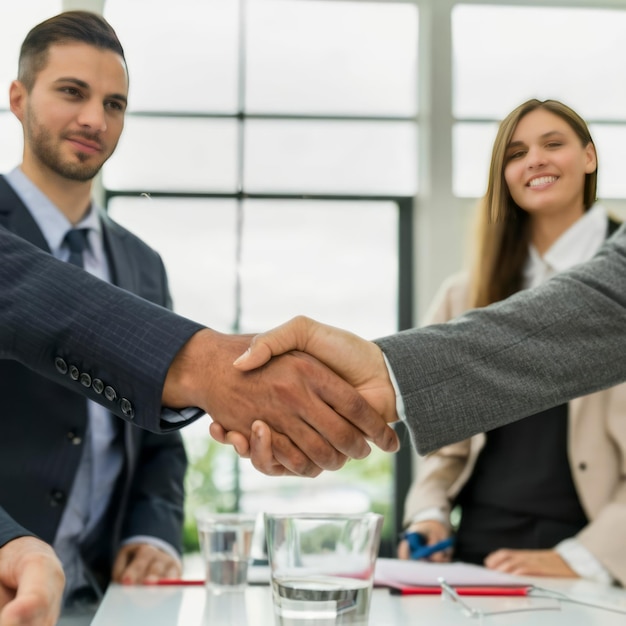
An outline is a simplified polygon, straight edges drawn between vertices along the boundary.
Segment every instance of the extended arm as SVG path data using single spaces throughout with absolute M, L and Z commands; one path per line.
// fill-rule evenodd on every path
M 229 429 L 236 429 L 248 435 L 254 418 L 263 417 L 277 433 L 277 454 L 293 471 L 312 475 L 324 468 L 339 468 L 348 457 L 361 458 L 370 451 L 364 437 L 369 437 L 384 449 L 395 450 L 398 444 L 395 434 L 357 392 L 325 366 L 306 355 L 290 355 L 249 375 L 233 369 L 232 363 L 248 344 L 248 338 L 220 334 L 105 283 L 70 265 L 65 264 L 0 228 L 0 358 L 16 359 L 32 369 L 106 406 L 109 410 L 139 426 L 156 432 L 179 427 L 188 422 L 171 423 L 161 419 L 163 405 L 173 408 L 199 407 Z
M 418 451 L 423 453 L 538 412 L 576 397 L 609 387 L 626 379 L 626 231 L 623 226 L 593 260 L 558 275 L 540 287 L 522 292 L 500 303 L 471 312 L 446 324 L 408 331 L 377 341 L 389 360 L 398 381 L 407 413 L 407 422 Z
M 626 379 L 626 229 L 622 227 L 594 259 L 567 272 L 561 273 L 540 287 L 520 293 L 500 303 L 468 313 L 448 323 L 403 332 L 376 341 L 389 360 L 399 386 L 406 413 L 406 421 L 418 452 L 423 454 L 559 404 L 575 397 L 612 386 Z M 370 343 L 347 332 L 319 324 L 305 318 L 298 318 L 256 338 L 250 349 L 237 365 L 243 369 L 255 367 L 269 358 L 290 349 L 305 347 L 356 386 L 362 380 L 368 381 L 369 401 L 375 406 L 388 407 L 389 388 L 381 371 L 381 356 Z

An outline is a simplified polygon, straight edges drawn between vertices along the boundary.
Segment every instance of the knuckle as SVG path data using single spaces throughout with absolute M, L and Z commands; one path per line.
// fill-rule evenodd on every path
M 318 437 L 315 442 L 312 443 L 310 453 L 312 458 L 316 460 L 317 464 L 323 469 L 330 470 L 335 470 L 340 468 L 345 461 L 345 456 L 330 445 L 324 440 Z

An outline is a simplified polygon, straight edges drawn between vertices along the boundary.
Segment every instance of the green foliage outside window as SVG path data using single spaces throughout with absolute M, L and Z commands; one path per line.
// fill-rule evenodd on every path
M 190 463 L 186 478 L 186 496 L 183 547 L 184 552 L 194 552 L 199 549 L 194 511 L 202 507 L 207 507 L 217 512 L 234 512 L 237 506 L 236 481 L 238 458 L 230 447 L 223 446 L 208 438 L 202 442 L 193 441 L 194 450 L 188 449 Z M 334 473 L 337 483 L 350 486 L 367 494 L 370 499 L 370 511 L 383 514 L 385 518 L 382 533 L 382 544 L 393 545 L 393 523 L 390 515 L 392 495 L 391 475 L 392 471 L 392 457 L 374 447 L 369 456 L 362 460 L 351 460 L 340 470 Z M 288 498 L 290 489 L 283 486 L 277 489 Z

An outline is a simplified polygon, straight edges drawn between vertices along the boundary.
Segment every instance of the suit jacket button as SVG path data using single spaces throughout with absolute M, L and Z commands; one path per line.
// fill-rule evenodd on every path
M 65 502 L 65 495 L 63 491 L 57 490 L 53 490 L 50 494 L 50 505 L 54 507 L 61 505 Z
M 60 357 L 56 357 L 55 360 L 55 367 L 58 372 L 64 375 L 67 373 L 68 369 L 67 363 L 64 359 Z
M 106 399 L 112 402 L 116 400 L 117 398 L 117 394 L 114 388 L 110 386 L 106 386 L 104 389 L 104 395 Z
M 82 385 L 86 387 L 90 387 L 92 383 L 92 381 L 91 376 L 87 373 L 81 373 L 80 376 L 79 380 Z
M 70 430 L 67 434 L 67 438 L 73 446 L 74 445 L 80 445 L 82 442 L 82 438 L 74 432 Z
M 125 398 L 121 398 L 120 405 L 123 415 L 130 419 L 133 419 L 135 413 L 132 404 L 129 400 Z
M 74 380 L 78 380 L 80 375 L 80 373 L 77 367 L 73 365 L 72 364 L 69 368 L 69 373 L 70 377 Z
M 92 380 L 92 387 L 94 391 L 98 394 L 102 393 L 104 389 L 104 383 L 99 379 L 97 378 Z

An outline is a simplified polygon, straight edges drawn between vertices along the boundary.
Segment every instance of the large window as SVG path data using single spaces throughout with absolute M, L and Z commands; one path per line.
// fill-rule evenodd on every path
M 626 194 L 626 180 L 623 175 L 623 165 L 626 154 L 626 82 L 620 78 L 626 75 L 626 11 L 610 9 L 527 6 L 502 6 L 459 3 L 452 12 L 453 54 L 453 113 L 457 121 L 454 128 L 454 192 L 460 196 L 476 197 L 484 193 L 491 147 L 499 120 L 515 107 L 530 98 L 562 100 L 586 118 L 598 149 L 600 166 L 599 195 L 603 198 L 623 198 Z
M 396 331 L 400 323 L 400 281 L 411 273 L 410 237 L 402 236 L 400 224 L 410 229 L 411 200 L 417 190 L 417 8 L 410 2 L 332 2 L 316 0 L 179 1 L 174 15 L 169 0 L 107 0 L 104 15 L 114 25 L 124 45 L 131 76 L 130 104 L 125 131 L 116 153 L 104 169 L 103 178 L 110 214 L 159 249 L 168 268 L 176 310 L 222 331 L 248 332 L 261 331 L 302 313 L 372 338 Z M 389 539 L 392 527 L 392 458 L 381 453 L 313 481 L 264 478 L 246 462 L 238 463 L 229 450 L 209 448 L 206 420 L 184 431 L 194 465 L 190 477 L 190 508 L 203 498 L 217 506 L 238 506 L 247 511 L 301 509 L 364 511 L 373 508 L 387 513 Z M 214 475 L 211 487 L 194 469 L 208 465 Z M 411 296 L 404 299 L 404 319 L 410 319 Z M 406 266 L 402 268 L 401 247 L 407 247 Z
M 8 109 L 8 86 L 15 77 L 19 44 L 31 26 L 65 8 L 103 10 L 123 41 L 130 70 L 130 107 L 121 143 L 102 174 L 103 196 L 112 215 L 159 249 L 167 265 L 176 309 L 223 332 L 251 332 L 267 328 L 301 312 L 374 338 L 415 322 L 423 314 L 443 279 L 462 268 L 470 209 L 484 191 L 491 146 L 499 120 L 518 104 L 531 97 L 562 99 L 588 119 L 599 151 L 599 193 L 610 209 L 625 209 L 626 115 L 626 0 L 464 0 L 33 0 L 15 4 L 0 22 L 0 172 L 20 162 L 21 128 Z M 222 447 L 208 447 L 206 419 L 184 431 L 193 464 L 190 474 L 190 508 L 205 499 L 222 508 L 374 508 L 388 512 L 392 495 L 392 458 L 380 453 L 312 481 L 264 479 Z M 408 481 L 408 470 L 401 470 L 396 477 Z
M 12 7 L 10 11 L 5 7 L 3 17 L 0 21 L 0 172 L 5 172 L 17 165 L 20 161 L 22 148 L 22 133 L 20 124 L 9 111 L 9 85 L 16 77 L 20 45 L 29 30 L 36 24 L 62 11 L 62 0 L 33 0 L 20 6 Z

